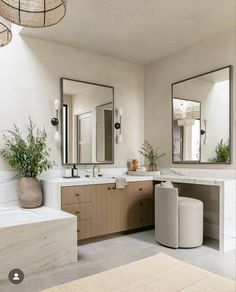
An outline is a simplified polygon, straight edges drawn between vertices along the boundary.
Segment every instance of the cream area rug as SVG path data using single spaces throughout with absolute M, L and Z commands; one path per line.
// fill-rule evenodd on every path
M 175 292 L 179 291 L 190 292 L 236 292 L 236 282 L 217 275 L 186 263 L 162 253 L 157 254 L 157 255 L 134 262 L 120 267 L 87 277 L 52 288 L 43 291 L 46 292 L 110 292 L 114 291 L 123 292 Z

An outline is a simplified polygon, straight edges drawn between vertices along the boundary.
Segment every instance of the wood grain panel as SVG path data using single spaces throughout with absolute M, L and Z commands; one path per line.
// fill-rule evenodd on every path
M 153 197 L 148 195 L 144 196 L 133 196 L 129 197 L 128 204 L 128 211 L 130 212 L 137 211 L 152 210 L 153 206 Z
M 92 206 L 91 202 L 87 202 L 89 203 L 72 204 L 62 205 L 62 210 L 77 216 L 78 220 L 91 219 L 92 217 Z
M 128 224 L 127 229 L 134 229 L 136 228 L 149 226 L 154 224 L 153 212 L 151 210 L 149 211 L 140 211 L 130 212 L 128 215 Z
M 85 202 L 91 202 L 92 198 L 91 193 L 91 186 L 71 186 L 67 187 L 62 187 L 61 190 L 61 199 L 62 205 L 69 204 L 73 204 Z
M 148 195 L 152 195 L 153 193 L 153 182 L 151 181 L 145 181 L 141 182 L 133 182 L 129 183 L 126 189 L 126 192 L 128 196 L 136 196 L 140 195 L 141 196 Z
M 78 222 L 78 226 L 77 229 L 78 227 L 77 234 L 78 240 L 80 240 L 90 238 L 92 237 L 92 220 L 90 219 L 86 220 L 81 220 Z

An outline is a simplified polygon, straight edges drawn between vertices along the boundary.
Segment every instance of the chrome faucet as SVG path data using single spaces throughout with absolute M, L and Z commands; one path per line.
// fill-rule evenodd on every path
M 100 168 L 99 165 L 95 164 L 93 167 L 93 177 L 95 177 L 95 170 L 97 167 L 98 171 L 98 174 L 100 172 Z

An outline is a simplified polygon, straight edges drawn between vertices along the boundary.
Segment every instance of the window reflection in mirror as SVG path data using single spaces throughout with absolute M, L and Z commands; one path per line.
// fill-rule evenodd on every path
M 181 99 L 173 98 L 173 137 L 174 155 L 175 161 L 200 161 L 200 127 L 201 111 L 200 102 L 195 102 Z
M 230 88 L 231 66 L 175 83 L 172 86 L 172 108 L 173 114 L 172 121 L 173 137 L 172 135 L 173 145 L 173 163 L 230 163 L 231 152 L 230 145 L 230 98 L 231 92 Z
M 113 95 L 114 91 L 113 87 L 66 79 L 62 79 L 62 102 L 63 106 L 62 117 L 62 158 L 63 164 L 84 164 L 107 163 L 113 163 L 113 140 L 114 99 Z

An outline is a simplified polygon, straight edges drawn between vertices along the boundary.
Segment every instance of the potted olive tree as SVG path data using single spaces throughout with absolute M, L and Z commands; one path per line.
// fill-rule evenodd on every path
M 49 160 L 49 154 L 50 150 L 47 146 L 47 134 L 44 129 L 42 132 L 38 128 L 35 132 L 35 126 L 29 117 L 29 123 L 27 127 L 27 133 L 25 139 L 22 135 L 18 127 L 15 124 L 13 130 L 9 130 L 3 136 L 4 145 L 0 150 L 0 154 L 10 167 L 14 169 L 19 173 L 21 177 L 19 181 L 19 200 L 23 208 L 36 208 L 42 206 L 42 192 L 39 180 L 37 178 L 41 173 L 53 167 L 54 163 Z
M 152 146 L 148 141 L 145 141 L 141 148 L 139 152 L 147 159 L 149 164 L 148 165 L 148 171 L 156 171 L 157 169 L 157 162 L 159 159 L 160 158 L 165 155 L 165 153 L 159 154 L 159 152 L 158 148 L 154 148 L 153 144 Z

